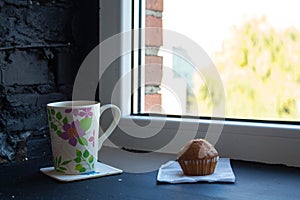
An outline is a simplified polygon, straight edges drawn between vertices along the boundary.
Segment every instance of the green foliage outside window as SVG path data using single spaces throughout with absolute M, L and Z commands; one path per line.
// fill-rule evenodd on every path
M 220 73 L 224 85 L 226 96 L 226 117 L 233 118 L 243 118 L 273 120 L 290 120 L 294 121 L 299 120 L 300 105 L 300 31 L 293 27 L 282 29 L 272 27 L 265 17 L 257 19 L 253 19 L 238 27 L 232 27 L 232 36 L 224 41 L 221 52 L 215 52 L 212 58 Z M 203 83 L 196 98 L 198 103 L 199 113 L 211 113 L 212 105 L 209 93 Z

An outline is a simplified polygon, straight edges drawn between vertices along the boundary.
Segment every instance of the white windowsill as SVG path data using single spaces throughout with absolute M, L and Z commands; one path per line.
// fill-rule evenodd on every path
M 216 147 L 219 152 L 220 156 L 234 159 L 252 161 L 275 164 L 284 164 L 284 165 L 300 167 L 300 161 L 298 153 L 300 150 L 300 126 L 294 125 L 286 125 L 259 123 L 225 121 L 222 133 L 216 145 Z M 172 118 L 137 116 L 123 116 L 119 124 L 119 129 L 116 130 L 114 134 L 125 133 L 137 138 L 148 138 L 154 136 L 161 130 L 167 134 L 177 133 L 170 143 L 160 149 L 156 150 L 156 152 L 176 154 L 183 145 L 190 139 L 195 137 L 195 129 L 198 137 L 204 138 L 210 120 L 186 119 Z M 136 149 L 135 145 L 128 141 L 124 147 L 130 149 Z M 107 140 L 104 146 L 117 147 L 108 140 Z M 133 125 L 132 120 L 141 125 Z M 178 124 L 182 125 L 178 132 Z M 149 150 L 147 149 L 137 149 L 138 150 Z M 198 126 L 197 130 L 194 128 Z
M 226 134 L 231 133 L 229 134 L 254 135 L 274 137 L 279 137 L 300 139 L 300 125 L 282 124 L 271 123 L 253 122 L 231 121 L 223 121 L 225 131 L 221 134 Z M 184 123 L 183 130 L 189 131 L 190 130 L 195 130 L 190 126 L 196 124 L 200 125 L 199 130 L 203 130 L 211 123 L 211 120 L 202 119 L 184 118 L 161 117 L 157 116 L 150 116 L 126 115 L 128 116 L 123 116 L 120 122 L 120 126 L 130 126 L 133 119 L 138 122 L 148 124 L 151 120 L 151 125 L 147 128 L 160 128 L 163 121 L 164 122 L 169 122 L 172 124 L 167 124 L 164 128 L 170 129 L 174 129 L 174 124 L 179 123 Z M 258 132 L 254 130 L 258 128 L 262 128 L 266 130 L 263 132 Z M 218 124 L 218 121 L 214 122 Z M 219 123 L 222 124 L 222 122 Z

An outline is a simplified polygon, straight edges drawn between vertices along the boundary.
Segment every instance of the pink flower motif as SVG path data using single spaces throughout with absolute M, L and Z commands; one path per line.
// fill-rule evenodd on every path
M 67 109 L 66 108 L 65 113 L 71 113 L 72 112 L 74 116 L 78 116 L 79 112 L 79 110 L 77 109 Z
M 92 144 L 93 148 L 94 147 L 95 137 L 95 131 L 94 129 L 93 134 L 89 139 L 89 140 Z
M 73 109 L 65 109 L 65 113 L 70 113 L 72 110 Z
M 81 128 L 80 127 L 80 122 L 77 120 L 69 124 L 65 124 L 63 127 L 63 128 L 65 132 L 62 133 L 61 138 L 65 139 L 63 140 L 68 140 L 69 142 L 72 146 L 76 146 L 77 144 L 78 138 L 84 136 L 86 134 L 84 130 Z
M 92 110 L 91 106 L 90 108 L 84 108 L 80 110 L 79 116 L 88 118 L 93 116 L 93 112 L 90 110 Z

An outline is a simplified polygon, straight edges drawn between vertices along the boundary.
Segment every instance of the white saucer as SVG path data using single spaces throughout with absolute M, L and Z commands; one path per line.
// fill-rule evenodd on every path
M 66 182 L 75 181 L 80 180 L 93 178 L 106 176 L 111 175 L 119 174 L 123 172 L 122 170 L 105 164 L 100 162 L 96 162 L 95 165 L 95 171 L 87 173 L 75 175 L 68 175 L 57 172 L 54 169 L 54 167 L 51 167 L 41 168 L 40 171 L 48 176 L 49 176 L 59 181 Z

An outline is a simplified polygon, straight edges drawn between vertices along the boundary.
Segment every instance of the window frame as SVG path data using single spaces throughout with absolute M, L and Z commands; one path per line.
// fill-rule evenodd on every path
M 221 136 L 216 145 L 216 147 L 222 157 L 227 157 L 234 159 L 267 163 L 278 164 L 300 167 L 300 161 L 298 153 L 300 150 L 300 125 L 254 122 L 232 121 L 225 121 Z M 116 63 L 118 70 L 113 70 L 108 76 L 116 78 L 109 78 L 99 81 L 105 83 L 106 91 L 113 90 L 117 93 L 117 97 L 111 101 L 111 96 L 106 92 L 99 91 L 101 102 L 110 102 L 119 106 L 122 111 L 122 116 L 117 129 L 112 133 L 117 137 L 121 134 L 129 134 L 134 137 L 139 138 L 149 138 L 159 129 L 168 134 L 178 131 L 178 124 L 182 125 L 180 130 L 171 142 L 161 149 L 157 150 L 159 152 L 176 154 L 185 142 L 191 138 L 195 137 L 204 137 L 208 126 L 212 123 L 219 123 L 215 121 L 203 119 L 185 118 L 177 118 L 158 116 L 137 116 L 131 114 L 131 99 L 132 91 L 131 55 L 126 55 L 122 57 L 120 62 Z M 120 21 L 118 23 L 106 25 L 104 20 L 101 27 L 100 21 L 100 42 L 103 31 L 110 32 L 112 36 L 117 28 L 120 33 L 131 30 L 133 0 L 125 0 L 121 1 L 115 0 L 100 1 L 101 11 L 104 10 L 101 17 Z M 147 151 L 148 149 L 140 149 L 130 140 L 124 142 L 122 147 L 115 144 L 110 138 L 103 144 L 106 146 Z M 121 82 L 117 92 L 113 87 L 120 78 Z M 129 45 L 134 41 L 122 41 L 121 47 Z M 197 127 L 196 134 L 194 127 Z M 116 14 L 116 10 L 121 11 Z M 121 78 L 126 76 L 128 78 Z

